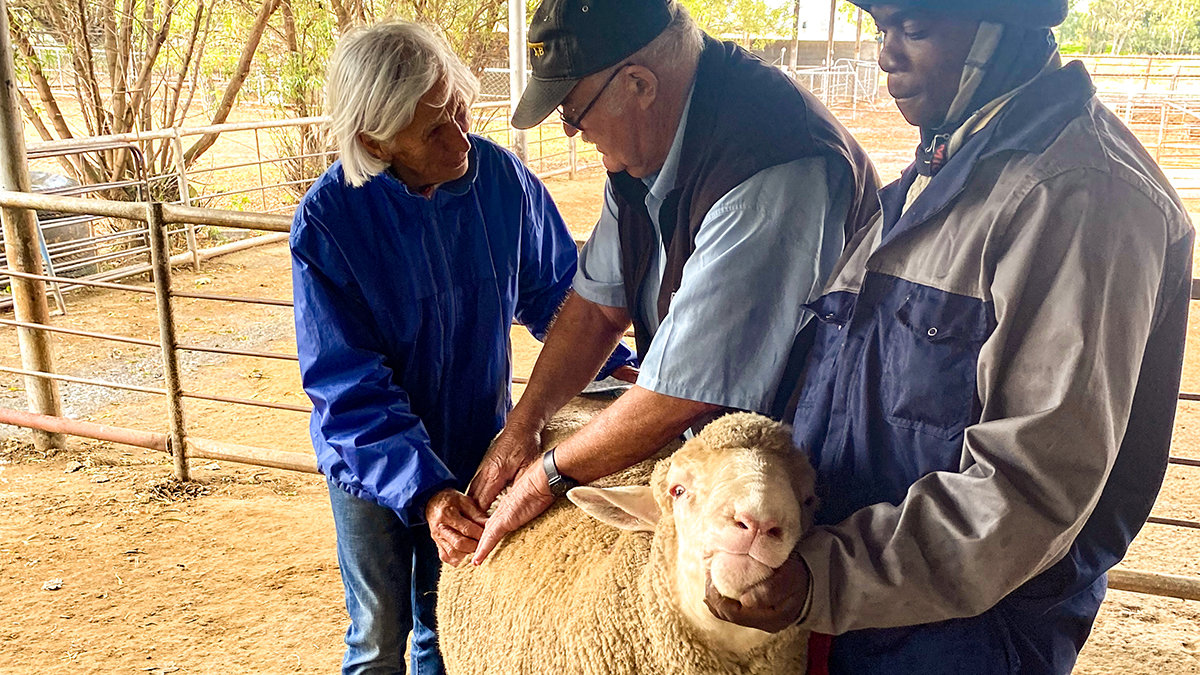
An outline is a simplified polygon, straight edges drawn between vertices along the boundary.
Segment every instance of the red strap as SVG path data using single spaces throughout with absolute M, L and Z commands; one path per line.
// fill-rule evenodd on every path
M 810 636 L 808 650 L 808 675 L 829 675 L 829 661 L 832 645 L 832 636 L 813 632 Z

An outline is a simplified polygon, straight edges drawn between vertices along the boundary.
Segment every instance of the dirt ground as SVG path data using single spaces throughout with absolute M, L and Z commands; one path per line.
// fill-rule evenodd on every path
M 192 461 L 193 483 L 173 483 L 168 457 L 151 451 L 77 439 L 65 450 L 45 457 L 30 448 L 25 432 L 0 426 L 0 634 L 0 675 L 35 673 L 263 673 L 331 673 L 338 668 L 346 622 L 325 487 L 320 477 L 222 462 Z M 1112 591 L 1076 672 L 1085 674 L 1200 673 L 1200 604 Z M 295 353 L 290 309 L 182 300 L 177 306 L 181 342 L 283 353 Z M 305 405 L 294 362 L 184 353 L 184 390 Z M 188 431 L 194 436 L 309 453 L 305 414 L 189 400 L 186 407 Z M 290 298 L 290 279 L 286 247 L 279 243 L 206 262 L 202 272 L 178 269 L 174 287 L 219 294 Z M 161 365 L 156 349 L 59 335 L 55 338 L 58 368 L 66 374 L 146 386 L 161 386 Z M 151 297 L 102 291 L 69 295 L 69 314 L 55 319 L 55 325 L 154 339 L 157 326 Z M 165 431 L 163 402 L 154 397 L 67 384 L 61 389 L 69 416 L 151 431 Z M 1124 563 L 1133 569 L 1200 575 L 1200 531 L 1148 525 Z M 891 180 L 909 160 L 915 134 L 887 109 L 845 119 L 872 153 L 885 180 Z M 547 183 L 573 231 L 584 237 L 598 213 L 603 174 L 593 173 L 574 181 L 554 178 Z M 1155 514 L 1200 520 L 1200 470 L 1171 466 Z M 1181 403 L 1172 454 L 1200 458 L 1200 416 L 1196 403 Z M 1200 311 L 1193 314 L 1183 389 L 1200 392 Z M 529 374 L 538 344 L 518 328 L 513 332 L 517 375 Z M 24 393 L 20 379 L 0 374 L 0 407 L 24 408 Z M 0 365 L 18 365 L 14 330 L 0 327 Z

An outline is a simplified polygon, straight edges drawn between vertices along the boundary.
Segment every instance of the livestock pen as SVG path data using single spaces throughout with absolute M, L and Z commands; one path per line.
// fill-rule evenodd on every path
M 0 422 L 57 434 L 68 434 L 171 452 L 177 479 L 189 480 L 188 458 L 219 459 L 306 472 L 317 472 L 313 456 L 188 436 L 182 400 L 189 398 L 308 413 L 310 406 L 252 400 L 184 389 L 179 377 L 178 351 L 187 350 L 260 358 L 296 360 L 296 355 L 232 349 L 178 343 L 172 302 L 179 297 L 216 302 L 292 306 L 288 299 L 217 295 L 175 290 L 171 288 L 171 268 L 166 236 L 168 226 L 175 223 L 196 223 L 270 232 L 288 232 L 291 219 L 271 214 L 251 214 L 155 203 L 133 203 L 0 191 L 0 207 L 48 210 L 128 219 L 145 223 L 150 233 L 154 289 L 96 281 L 74 280 L 79 285 L 155 295 L 159 330 L 158 344 L 123 336 L 58 328 L 46 322 L 3 319 L 0 324 L 18 327 L 24 337 L 27 331 L 57 332 L 98 339 L 156 346 L 162 353 L 165 388 L 153 388 L 58 374 L 52 371 L 0 366 L 0 371 L 31 378 L 122 389 L 167 397 L 166 433 L 139 431 L 71 419 L 58 415 L 0 409 Z M 1118 569 L 1109 576 L 1112 588 L 1200 601 L 1200 578 Z M 43 274 L 37 263 L 30 269 L 8 269 L 6 273 L 17 279 L 39 284 L 73 281 Z M 1200 521 L 1150 516 L 1151 524 L 1200 530 Z M 1200 469 L 1200 460 L 1172 455 L 1169 463 Z M 1200 401 L 1199 392 L 1179 392 L 1180 401 Z M 1192 300 L 1200 300 L 1200 278 L 1193 281 Z M 36 287 L 32 291 L 44 300 L 46 289 Z M 526 379 L 518 377 L 513 382 L 524 383 Z
M 210 377 L 207 386 L 190 386 L 186 362 L 181 364 L 173 385 L 166 384 L 167 361 L 164 356 L 173 352 L 176 360 L 185 361 L 188 355 L 202 354 L 239 359 L 243 373 L 239 380 L 262 383 L 257 375 L 279 372 L 279 364 L 293 369 L 295 352 L 275 344 L 276 349 L 238 348 L 238 333 L 228 336 L 228 341 L 215 344 L 203 339 L 189 339 L 184 325 L 189 319 L 180 317 L 180 305 L 209 306 L 208 313 L 225 312 L 235 325 L 251 323 L 256 320 L 241 311 L 272 312 L 286 322 L 291 307 L 284 288 L 272 284 L 273 293 L 252 293 L 250 289 L 261 287 L 261 277 L 235 271 L 226 272 L 235 279 L 229 284 L 238 290 L 203 292 L 198 290 L 223 284 L 215 272 L 209 278 L 195 274 L 188 251 L 175 259 L 176 269 L 165 266 L 160 269 L 161 260 L 170 252 L 163 241 L 150 242 L 159 251 L 148 282 L 145 271 L 128 283 L 92 286 L 105 294 L 83 296 L 72 308 L 78 315 L 96 308 L 95 327 L 83 328 L 71 317 L 47 317 L 42 321 L 6 321 L 8 326 L 26 335 L 41 331 L 80 344 L 86 341 L 129 347 L 153 353 L 158 363 L 146 380 L 131 384 L 118 377 L 112 378 L 56 368 L 8 368 L 6 374 L 33 379 L 53 379 L 76 391 L 87 389 L 103 390 L 108 384 L 116 385 L 140 397 L 155 397 L 168 404 L 164 406 L 154 402 L 160 411 L 143 429 L 130 428 L 124 424 L 101 424 L 97 421 L 73 419 L 68 415 L 40 416 L 11 411 L 24 417 L 12 419 L 24 426 L 43 429 L 48 432 L 76 434 L 83 438 L 102 438 L 115 442 L 149 448 L 155 453 L 172 452 L 172 458 L 201 459 L 206 461 L 183 466 L 207 478 L 201 483 L 178 483 L 185 486 L 209 484 L 218 472 L 208 468 L 210 460 L 247 462 L 246 466 L 281 466 L 267 463 L 276 459 L 310 463 L 288 468 L 305 474 L 310 469 L 311 455 L 305 452 L 284 452 L 279 449 L 284 443 L 273 444 L 269 440 L 242 442 L 235 438 L 230 440 L 236 426 L 252 425 L 260 412 L 289 416 L 302 437 L 308 407 L 294 382 L 276 382 L 269 392 L 291 387 L 296 395 L 290 398 L 232 392 L 235 383 L 224 384 Z M 288 219 L 285 215 L 196 208 L 185 205 L 136 202 L 108 202 L 97 199 L 62 200 L 19 193 L 0 193 L 0 205 L 13 208 L 51 209 L 64 212 L 79 208 L 75 213 L 126 219 L 145 227 L 148 238 L 152 229 L 177 233 L 184 223 L 229 227 L 237 232 L 266 233 L 266 237 L 283 237 Z M 1154 593 L 1172 597 L 1195 598 L 1197 577 L 1181 574 L 1169 575 L 1157 573 L 1173 569 L 1156 567 L 1157 572 L 1118 570 L 1112 576 L 1112 588 Z M 119 293 L 154 303 L 152 335 L 132 338 L 125 334 L 135 332 L 129 316 L 100 301 Z M 271 508 L 248 506 L 237 512 L 241 517 L 277 523 L 275 530 L 297 526 L 292 511 L 296 509 L 284 489 L 274 496 Z M 1190 506 L 1181 513 L 1157 511 L 1147 534 L 1157 535 L 1166 532 L 1180 539 L 1197 528 L 1194 511 Z M 307 556 L 290 554 L 279 561 L 280 574 L 260 582 L 271 588 L 294 582 L 295 576 L 329 574 L 328 570 L 315 567 Z M 172 503 L 160 510 L 159 521 L 167 521 L 178 541 L 186 541 L 195 524 L 181 522 L 191 514 L 173 508 L 181 505 Z M 1172 475 L 1182 481 L 1195 482 L 1192 475 L 1200 461 L 1190 457 L 1172 457 Z M 258 261 L 270 255 L 275 263 L 273 270 L 277 275 L 286 269 L 286 254 L 277 246 L 244 252 L 240 255 L 255 254 Z M 136 561 L 152 557 L 146 551 L 152 544 L 131 545 L 117 550 L 121 558 Z M 201 419 L 210 404 L 228 406 L 233 412 L 215 423 Z M 55 276 L 31 270 L 16 270 L 24 280 L 51 284 Z M 0 549 L 30 550 L 37 542 L 23 538 L 17 542 L 0 542 Z M 1190 391 L 1194 385 L 1180 395 L 1182 410 L 1189 411 L 1200 397 Z M 177 564 L 181 575 L 201 565 L 196 559 L 180 559 Z M 152 631 L 154 622 L 167 621 L 157 617 L 144 617 L 136 629 L 142 632 Z M 123 590 L 130 585 L 130 574 L 120 571 L 112 583 Z M 69 627 L 72 610 L 57 610 L 51 617 Z M 0 649 L 17 630 L 0 625 Z M 226 550 L 226 542 L 206 540 L 205 545 L 212 547 L 214 556 Z M 180 613 L 182 622 L 194 621 L 197 613 L 185 605 Z M 265 636 L 249 627 L 245 634 L 258 638 L 277 640 L 280 636 Z M 263 367 L 261 372 L 249 363 L 264 358 L 273 368 Z M 1192 454 L 1191 447 L 1177 444 L 1175 455 Z M 107 475 L 104 464 L 98 464 L 93 479 Z M 180 413 L 178 421 L 172 421 L 170 408 L 177 403 Z M 65 526 L 83 529 L 75 515 Z M 259 586 L 247 586 L 243 593 L 260 592 Z M 119 619 L 130 610 L 113 609 Z M 52 503 L 45 509 L 58 508 L 68 502 Z M 594 178 L 589 189 L 598 194 L 598 187 Z M 20 565 L 36 562 L 37 556 L 31 556 Z M 162 378 L 164 386 L 156 386 L 153 380 Z M 46 554 L 42 553 L 39 565 L 45 565 Z M 220 435 L 222 426 L 230 436 Z M 159 665 L 158 661 L 148 661 L 146 665 Z M 160 672 L 171 670 L 168 663 Z M 260 472 L 249 473 L 252 480 Z M 169 328 L 164 329 L 163 315 Z M 95 594 L 111 592 L 102 589 Z M 76 512 L 73 507 L 65 513 Z

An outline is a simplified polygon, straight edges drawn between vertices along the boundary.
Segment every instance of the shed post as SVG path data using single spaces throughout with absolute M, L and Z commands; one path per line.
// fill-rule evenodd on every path
M 28 192 L 31 188 L 24 142 L 22 112 L 17 102 L 16 75 L 12 57 L 13 51 L 9 29 L 7 0 L 0 0 L 0 78 L 5 90 L 0 100 L 0 187 L 6 190 Z M 1 212 L 5 237 L 5 253 L 9 264 L 14 270 L 34 274 L 43 274 L 36 214 L 29 209 L 3 208 Z M 49 308 L 44 281 L 13 277 L 11 281 L 15 316 L 18 321 L 41 324 L 49 324 Z M 24 370 L 53 373 L 53 347 L 50 334 L 36 329 L 18 328 L 18 341 Z M 33 412 L 54 416 L 62 416 L 61 396 L 56 382 L 45 378 L 26 376 L 27 403 Z M 61 433 L 34 431 L 34 443 L 39 450 L 65 447 L 65 436 Z
M 526 83 L 526 11 L 525 0 L 508 0 L 508 42 L 510 107 L 509 112 L 510 120 L 524 91 Z M 528 148 L 526 130 L 511 129 L 513 150 L 523 163 L 528 163 Z
M 824 102 L 829 107 L 833 91 L 832 82 L 835 53 L 835 39 L 836 17 L 837 0 L 830 0 L 830 11 L 829 15 L 827 49 L 825 68 L 826 72 L 824 80 Z
M 796 76 L 800 24 L 800 0 L 794 0 L 793 7 L 793 24 L 792 39 L 789 54 L 789 74 L 794 80 Z

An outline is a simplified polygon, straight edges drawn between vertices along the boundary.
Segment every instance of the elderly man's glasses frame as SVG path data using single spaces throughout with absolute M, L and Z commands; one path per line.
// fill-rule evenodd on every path
M 582 131 L 581 125 L 584 118 L 587 114 L 598 101 L 612 82 L 625 68 L 631 64 L 626 63 L 620 66 L 613 71 L 602 86 L 578 115 L 573 119 L 569 118 L 564 109 L 560 106 L 559 111 L 560 121 L 564 124 L 574 129 Z

